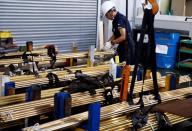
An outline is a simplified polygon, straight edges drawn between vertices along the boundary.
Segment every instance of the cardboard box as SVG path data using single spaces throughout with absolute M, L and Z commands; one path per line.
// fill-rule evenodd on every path
M 186 12 L 185 16 L 192 16 L 192 0 L 186 0 Z
M 173 15 L 180 16 L 185 16 L 186 4 L 186 0 L 172 0 L 171 7 L 171 8 Z

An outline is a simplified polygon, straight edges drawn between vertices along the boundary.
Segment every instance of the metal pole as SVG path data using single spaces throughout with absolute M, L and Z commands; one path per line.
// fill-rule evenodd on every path
M 100 13 L 101 5 L 101 0 L 98 0 L 97 3 L 97 24 L 96 22 L 97 27 L 96 32 L 97 30 L 96 37 L 96 45 L 95 45 L 97 49 L 99 46 L 99 29 L 100 19 L 100 15 L 101 11 Z
M 133 11 L 133 25 L 131 26 L 135 27 L 135 23 L 136 15 L 137 14 L 136 11 L 137 11 L 136 6 L 136 0 L 134 0 Z
M 128 20 L 128 0 L 126 0 L 126 17 Z

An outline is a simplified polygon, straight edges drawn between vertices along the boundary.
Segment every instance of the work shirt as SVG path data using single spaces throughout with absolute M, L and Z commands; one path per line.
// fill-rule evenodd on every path
M 114 19 L 113 20 L 112 24 L 113 26 L 112 30 L 115 37 L 115 39 L 116 39 L 121 36 L 119 29 L 121 28 L 125 28 L 127 33 L 127 36 L 126 36 L 128 39 L 128 35 L 129 33 L 131 37 L 131 28 L 129 22 L 126 18 L 125 16 L 118 12 L 117 13 Z M 127 52 L 126 49 L 128 45 L 125 44 L 127 44 L 126 41 L 124 41 L 120 43 L 119 44 L 117 48 L 117 54 L 118 52 L 120 62 L 126 61 L 126 56 Z

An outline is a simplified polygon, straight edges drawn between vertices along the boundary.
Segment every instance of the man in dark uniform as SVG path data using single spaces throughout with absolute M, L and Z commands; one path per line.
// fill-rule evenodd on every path
M 114 3 L 110 1 L 105 1 L 102 5 L 102 10 L 104 15 L 110 20 L 112 20 L 112 24 L 113 26 L 112 28 L 113 34 L 109 40 L 107 41 L 110 41 L 112 45 L 118 44 L 117 50 L 117 54 L 118 52 L 120 62 L 126 61 L 128 65 L 133 63 L 132 60 L 133 56 L 130 55 L 134 53 L 132 37 L 131 29 L 129 21 L 127 20 L 125 16 L 117 11 Z

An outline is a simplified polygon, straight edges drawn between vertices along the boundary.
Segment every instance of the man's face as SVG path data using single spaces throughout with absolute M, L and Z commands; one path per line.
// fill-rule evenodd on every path
M 108 20 L 113 20 L 114 18 L 114 11 L 110 10 L 106 13 L 105 17 L 106 15 L 106 18 L 110 19 Z

